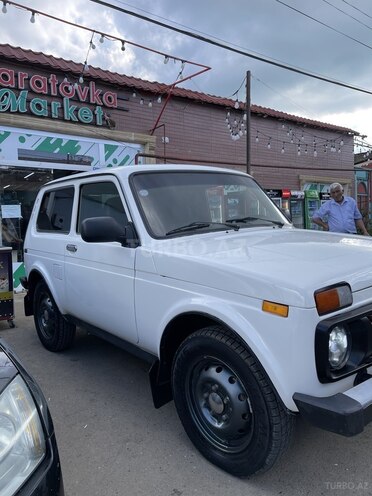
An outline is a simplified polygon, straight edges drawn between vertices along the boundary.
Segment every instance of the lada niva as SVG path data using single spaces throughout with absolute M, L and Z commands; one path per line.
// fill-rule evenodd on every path
M 54 353 L 73 345 L 75 330 L 78 325 L 148 360 L 150 364 L 149 375 L 155 407 L 159 407 L 173 398 L 184 428 L 197 449 L 211 462 L 234 475 L 247 476 L 270 468 L 288 445 L 296 416 L 300 415 L 318 427 L 346 436 L 359 434 L 372 419 L 372 240 L 368 237 L 295 229 L 252 177 L 238 171 L 204 166 L 166 165 L 132 166 L 98 170 L 56 180 L 42 187 L 35 202 L 25 241 L 26 288 L 25 315 L 34 315 L 36 330 L 43 345 Z

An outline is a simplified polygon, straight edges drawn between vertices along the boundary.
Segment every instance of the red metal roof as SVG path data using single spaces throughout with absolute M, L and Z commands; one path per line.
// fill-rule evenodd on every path
M 6 59 L 29 65 L 37 65 L 60 71 L 66 74 L 71 73 L 78 77 L 83 73 L 83 68 L 83 64 L 75 62 L 39 52 L 12 46 L 8 44 L 0 44 L 0 59 Z M 84 74 L 94 79 L 100 80 L 113 85 L 128 87 L 135 89 L 156 94 L 156 95 L 169 93 L 170 86 L 164 83 L 152 82 L 102 69 L 89 65 L 89 70 L 84 72 Z M 359 133 L 348 128 L 343 127 L 305 118 L 268 108 L 255 105 L 251 105 L 251 112 L 266 117 L 276 118 L 280 120 L 290 121 L 309 126 L 314 127 L 358 135 Z M 233 108 L 235 101 L 229 98 L 220 97 L 186 89 L 176 86 L 171 93 L 174 96 L 185 98 L 204 103 Z M 242 101 L 240 105 L 243 110 L 244 106 Z

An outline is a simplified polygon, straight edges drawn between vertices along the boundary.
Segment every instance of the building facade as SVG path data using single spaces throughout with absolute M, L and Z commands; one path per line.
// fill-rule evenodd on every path
M 250 156 L 249 170 L 263 187 L 273 192 L 283 205 L 289 208 L 291 197 L 303 200 L 307 191 L 315 192 L 314 198 L 327 191 L 330 182 L 340 181 L 348 194 L 354 194 L 353 149 L 353 130 L 299 117 L 252 104 L 248 120 L 244 103 L 198 92 L 118 74 L 9 45 L 0 45 L 0 168 L 1 246 L 12 246 L 15 270 L 22 267 L 23 238 L 32 206 L 40 185 L 51 179 L 78 171 L 148 162 L 204 163 L 247 171 L 247 156 Z M 309 201 L 309 210 L 317 205 Z

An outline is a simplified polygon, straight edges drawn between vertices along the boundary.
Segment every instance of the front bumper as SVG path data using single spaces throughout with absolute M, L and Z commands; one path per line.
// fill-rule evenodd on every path
M 372 421 L 372 377 L 342 393 L 338 393 L 329 397 L 316 397 L 300 393 L 294 393 L 293 398 L 299 411 L 300 415 L 312 424 L 325 430 L 349 437 L 361 433 L 366 425 Z

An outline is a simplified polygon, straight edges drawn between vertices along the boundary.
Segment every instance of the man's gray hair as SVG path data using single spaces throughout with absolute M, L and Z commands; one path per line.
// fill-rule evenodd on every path
M 343 190 L 343 188 L 341 184 L 337 182 L 335 182 L 330 185 L 330 192 L 334 191 L 335 189 L 340 188 L 342 192 Z

